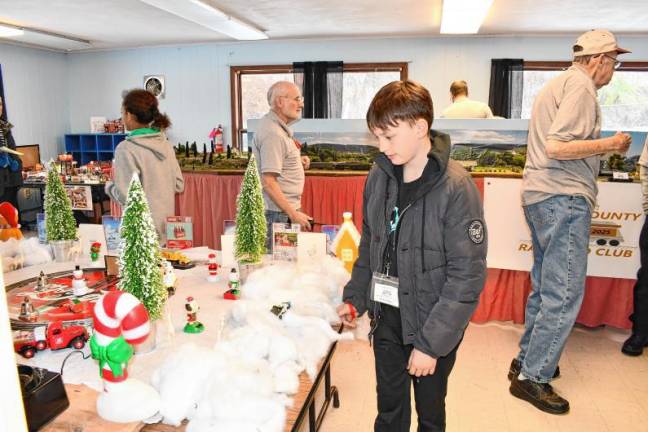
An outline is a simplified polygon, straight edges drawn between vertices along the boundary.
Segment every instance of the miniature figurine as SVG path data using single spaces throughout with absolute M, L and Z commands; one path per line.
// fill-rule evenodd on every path
M 90 251 L 90 256 L 91 260 L 93 263 L 98 261 L 99 257 L 99 253 L 101 248 L 101 243 L 99 242 L 94 242 L 91 244 Z
M 36 322 L 38 314 L 35 310 L 33 305 L 30 300 L 30 296 L 25 296 L 22 303 L 21 302 L 21 307 L 19 317 L 20 320 L 30 322 Z
M 73 274 L 72 286 L 74 295 L 78 297 L 82 296 L 88 293 L 89 290 L 87 286 L 85 278 L 83 276 L 83 270 L 80 269 L 80 266 L 76 265 Z
M 291 303 L 289 302 L 284 302 L 280 304 L 272 306 L 271 311 L 274 315 L 275 315 L 280 319 L 282 319 L 284 314 L 291 308 Z
M 238 273 L 235 268 L 232 268 L 229 275 L 228 290 L 223 294 L 224 299 L 231 300 L 238 300 L 240 296 L 240 292 L 239 288 L 240 284 L 240 278 Z
M 185 308 L 187 312 L 187 322 L 184 327 L 184 332 L 189 333 L 201 333 L 205 328 L 203 324 L 197 320 L 197 314 L 200 309 L 193 297 L 189 296 L 186 300 Z
M 215 282 L 219 280 L 218 271 L 219 266 L 216 261 L 216 255 L 212 253 L 213 254 L 209 254 L 208 258 L 208 266 L 209 276 L 207 277 L 207 281 L 210 282 Z
M 41 269 L 37 282 L 36 291 L 40 291 L 45 290 L 48 284 L 48 281 L 46 276 L 44 272 Z
M 176 291 L 175 284 L 177 280 L 177 276 L 176 276 L 172 265 L 169 261 L 165 260 L 163 262 L 163 282 L 166 289 L 169 297 L 175 294 Z

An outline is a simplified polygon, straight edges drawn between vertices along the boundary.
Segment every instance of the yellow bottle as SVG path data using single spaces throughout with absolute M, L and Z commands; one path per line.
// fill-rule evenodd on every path
M 337 257 L 343 262 L 346 269 L 351 273 L 353 266 L 359 255 L 359 251 L 360 235 L 352 220 L 352 212 L 343 212 L 343 222 L 332 244 L 332 247 Z

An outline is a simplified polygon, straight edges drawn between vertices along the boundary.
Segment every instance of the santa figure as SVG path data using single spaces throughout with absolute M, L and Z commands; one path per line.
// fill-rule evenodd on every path
M 218 272 L 219 266 L 216 261 L 216 255 L 212 253 L 213 254 L 209 254 L 208 259 L 208 270 L 209 274 L 207 278 L 208 283 L 209 282 L 217 282 L 219 279 Z

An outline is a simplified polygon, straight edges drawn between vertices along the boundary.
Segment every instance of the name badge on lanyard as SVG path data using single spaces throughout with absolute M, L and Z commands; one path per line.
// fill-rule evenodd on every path
M 373 301 L 389 305 L 396 308 L 399 308 L 398 288 L 399 284 L 398 278 L 375 272 L 372 277 L 371 290 L 371 298 Z

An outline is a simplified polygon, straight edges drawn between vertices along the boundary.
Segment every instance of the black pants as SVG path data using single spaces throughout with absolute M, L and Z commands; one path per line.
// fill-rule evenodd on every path
M 17 193 L 20 186 L 14 186 L 8 187 L 8 186 L 4 188 L 4 192 L 0 195 L 0 202 L 2 202 L 6 201 L 10 203 L 17 209 L 18 209 L 18 204 Z
M 634 286 L 633 295 L 634 305 L 633 312 L 629 319 L 633 322 L 633 333 L 637 333 L 648 337 L 648 216 L 644 223 L 641 231 L 639 240 L 640 256 L 641 265 L 637 275 L 637 281 Z
M 407 365 L 413 346 L 403 344 L 399 309 L 382 305 L 377 327 L 374 334 L 373 342 L 377 383 L 378 415 L 373 429 L 377 432 L 409 432 L 411 420 L 411 406 L 410 393 L 411 383 L 415 384 L 414 389 L 419 432 L 445 431 L 445 399 L 447 392 L 448 377 L 454 365 L 458 345 L 446 357 L 438 358 L 434 375 L 418 378 L 408 375 Z

